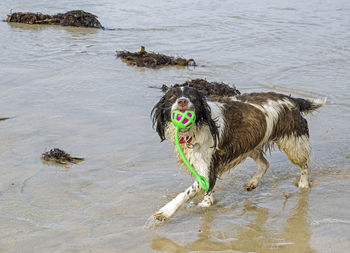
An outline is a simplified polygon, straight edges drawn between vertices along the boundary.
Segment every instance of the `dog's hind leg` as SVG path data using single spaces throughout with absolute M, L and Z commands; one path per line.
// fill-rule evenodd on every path
M 300 179 L 298 183 L 298 187 L 301 188 L 308 188 L 310 187 L 309 170 L 308 166 L 309 165 L 305 164 L 301 167 L 300 166 L 301 174 Z
M 292 135 L 281 138 L 277 143 L 280 149 L 284 151 L 287 155 L 288 159 L 294 164 L 300 167 L 301 173 L 300 179 L 298 183 L 298 187 L 303 188 L 308 188 L 310 187 L 308 163 L 310 159 L 311 149 L 309 141 L 309 138 L 307 134 L 298 136 Z
M 164 206 L 156 213 L 152 216 L 157 220 L 161 221 L 165 221 L 167 220 L 175 213 L 177 209 L 183 205 L 183 204 L 197 195 L 201 190 L 201 189 L 197 181 L 195 181 L 192 185 L 183 192 L 179 194 L 172 200 Z
M 263 176 L 266 172 L 269 166 L 269 163 L 265 158 L 261 149 L 260 150 L 256 150 L 249 156 L 253 159 L 257 165 L 258 169 L 254 176 L 253 176 L 245 186 L 247 191 L 251 191 L 256 188 L 259 182 Z

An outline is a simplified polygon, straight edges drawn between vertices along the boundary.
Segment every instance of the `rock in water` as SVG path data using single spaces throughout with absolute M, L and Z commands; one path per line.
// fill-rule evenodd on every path
M 97 20 L 97 16 L 88 12 L 81 10 L 74 10 L 66 12 L 65 14 L 59 13 L 55 15 L 49 15 L 40 13 L 22 12 L 17 12 L 7 16 L 7 22 L 13 22 L 31 24 L 41 24 L 60 25 L 64 26 L 85 27 L 96 28 L 103 29 L 103 27 L 99 21 Z

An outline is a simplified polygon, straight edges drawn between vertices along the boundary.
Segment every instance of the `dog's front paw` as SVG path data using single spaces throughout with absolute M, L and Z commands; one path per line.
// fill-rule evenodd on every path
M 198 204 L 199 207 L 206 208 L 210 207 L 210 206 L 213 204 L 208 201 L 203 200 L 203 201 Z
M 156 213 L 153 215 L 154 219 L 159 221 L 161 222 L 168 221 L 169 218 L 162 212 L 157 212 L 159 213 Z
M 197 205 L 200 207 L 206 208 L 211 206 L 214 202 L 213 195 L 212 193 L 209 194 L 204 196 L 204 199 Z
M 247 191 L 253 191 L 257 186 L 257 184 L 253 183 L 249 184 L 246 184 L 245 187 Z
M 161 213 L 158 213 L 151 215 L 146 221 L 143 228 L 148 229 L 154 228 L 168 220 L 168 218 Z
M 248 191 L 252 191 L 253 190 L 257 187 L 258 183 L 258 181 L 253 179 L 252 179 L 245 185 L 245 189 Z

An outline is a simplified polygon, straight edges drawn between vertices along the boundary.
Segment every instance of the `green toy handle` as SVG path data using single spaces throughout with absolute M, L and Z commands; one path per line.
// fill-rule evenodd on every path
M 205 177 L 202 176 L 198 174 L 196 170 L 192 167 L 186 158 L 181 148 L 181 146 L 179 142 L 179 136 L 178 138 L 179 131 L 179 127 L 176 127 L 175 134 L 175 142 L 179 153 L 185 164 L 188 168 L 195 176 L 196 177 L 198 182 L 202 189 L 206 191 L 209 190 L 209 184 Z

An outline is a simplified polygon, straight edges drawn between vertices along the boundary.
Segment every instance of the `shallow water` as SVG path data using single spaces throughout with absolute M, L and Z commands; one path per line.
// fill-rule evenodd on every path
M 322 1 L 195 1 L 190 4 L 186 1 L 84 1 L 4 1 L 0 2 L 0 16 L 3 20 L 10 11 L 38 11 L 51 14 L 76 9 L 82 9 L 97 14 L 103 26 L 116 30 L 101 30 L 0 23 L 0 117 L 13 117 L 6 121 L 0 121 L 0 151 L 1 155 L 0 194 L 0 252 L 167 252 L 200 251 L 255 252 L 350 252 L 350 134 L 348 129 L 350 121 L 350 4 L 348 0 Z M 243 92 L 260 91 L 276 91 L 302 97 L 328 97 L 328 103 L 312 116 L 308 116 L 313 150 L 311 169 L 313 188 L 308 191 L 301 191 L 294 185 L 298 171 L 281 152 L 273 152 L 268 159 L 271 165 L 260 186 L 252 193 L 244 191 L 243 185 L 255 171 L 254 162 L 247 161 L 227 174 L 217 183 L 214 206 L 204 211 L 195 206 L 196 200 L 181 208 L 169 222 L 153 229 L 142 229 L 146 219 L 154 212 L 193 181 L 177 169 L 172 147 L 166 142 L 160 144 L 158 137 L 152 129 L 149 112 L 161 95 L 160 91 L 147 86 L 182 82 L 192 78 L 202 78 L 234 84 Z M 147 50 L 195 59 L 200 66 L 195 68 L 181 68 L 171 67 L 155 70 L 130 67 L 115 58 L 115 50 L 137 51 L 144 44 Z M 85 157 L 86 161 L 68 168 L 48 166 L 40 162 L 40 154 L 54 147 L 59 147 L 74 156 Z

